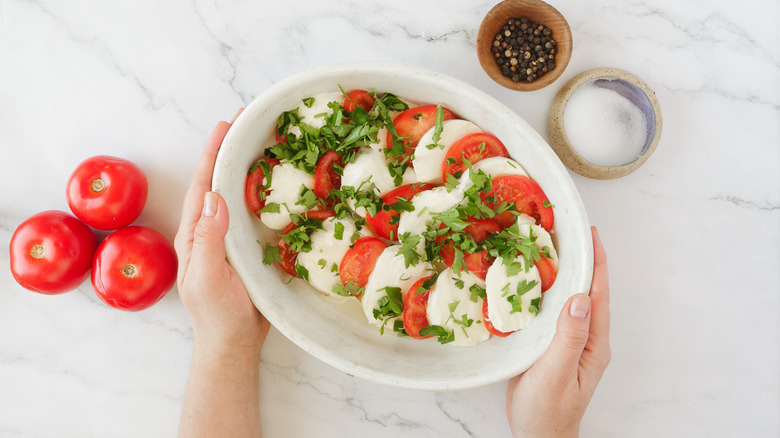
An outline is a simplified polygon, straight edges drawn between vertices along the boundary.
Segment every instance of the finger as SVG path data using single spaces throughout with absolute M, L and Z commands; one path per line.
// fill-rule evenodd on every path
M 246 108 L 242 107 L 241 107 L 233 117 L 230 122 L 231 126 L 237 119 L 244 110 Z
M 563 375 L 576 373 L 583 350 L 588 340 L 589 332 L 591 298 L 586 294 L 576 294 L 570 298 L 564 306 L 558 319 L 556 332 L 548 349 L 539 361 L 542 369 L 546 369 L 554 374 Z
M 220 121 L 211 133 L 207 140 L 202 154 L 195 171 L 189 188 L 185 197 L 182 215 L 182 225 L 187 224 L 193 224 L 197 221 L 202 209 L 203 197 L 206 192 L 210 190 L 213 171 L 219 149 L 220 146 L 231 125 L 225 121 Z
M 605 250 L 601 242 L 597 228 L 592 228 L 594 252 L 594 270 L 590 294 L 592 300 L 593 312 L 593 316 L 590 328 L 590 334 L 599 342 L 608 344 L 609 340 L 610 315 L 609 310 L 609 283 L 607 263 Z
M 224 240 L 228 227 L 229 219 L 227 207 L 223 198 L 215 192 L 206 192 L 204 195 L 203 208 L 193 234 L 193 244 L 191 256 L 191 267 L 202 272 L 216 266 L 222 266 L 226 257 Z

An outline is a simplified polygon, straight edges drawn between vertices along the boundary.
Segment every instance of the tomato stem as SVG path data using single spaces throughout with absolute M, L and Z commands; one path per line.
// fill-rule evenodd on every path
M 30 253 L 31 257 L 35 259 L 42 259 L 45 255 L 45 248 L 43 245 L 37 244 L 31 248 Z
M 104 190 L 106 186 L 105 182 L 100 178 L 98 177 L 91 182 L 91 190 L 98 193 Z
M 123 266 L 121 270 L 121 272 L 125 277 L 129 278 L 133 278 L 137 275 L 138 271 L 137 267 L 135 265 L 131 264 L 126 264 L 128 265 Z

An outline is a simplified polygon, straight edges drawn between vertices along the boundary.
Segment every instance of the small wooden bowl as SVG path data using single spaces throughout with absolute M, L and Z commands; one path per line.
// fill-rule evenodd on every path
M 564 72 L 571 58 L 573 43 L 571 30 L 566 20 L 560 12 L 552 6 L 540 0 L 505 0 L 492 8 L 486 15 L 479 28 L 476 43 L 478 58 L 483 69 L 493 80 L 504 87 L 517 91 L 534 91 L 542 88 L 552 83 Z M 515 82 L 503 75 L 491 50 L 495 36 L 507 22 L 511 18 L 519 18 L 525 16 L 530 20 L 546 26 L 552 30 L 552 38 L 556 41 L 555 68 L 532 82 Z

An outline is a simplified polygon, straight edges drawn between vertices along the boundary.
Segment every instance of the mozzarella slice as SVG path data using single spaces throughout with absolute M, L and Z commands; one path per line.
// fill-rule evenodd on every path
M 300 214 L 307 210 L 304 205 L 295 205 L 300 198 L 300 193 L 303 187 L 313 190 L 315 177 L 297 168 L 290 162 L 283 162 L 273 168 L 269 194 L 266 199 L 266 206 L 272 203 L 279 204 L 279 213 L 263 212 L 261 215 L 261 221 L 270 228 L 276 230 L 280 230 L 284 228 L 292 222 L 290 214 Z
M 369 147 L 363 147 L 359 152 L 357 157 L 354 162 L 345 164 L 341 181 L 342 186 L 351 186 L 357 188 L 368 183 L 368 181 L 373 182 L 377 190 L 377 193 L 381 195 L 395 189 L 393 178 L 388 170 L 384 154 L 379 151 Z
M 359 152 L 357 157 L 353 163 L 347 163 L 344 167 L 343 174 L 341 180 L 342 187 L 347 186 L 351 186 L 357 189 L 359 188 L 366 189 L 370 182 L 374 183 L 376 195 L 382 196 L 396 188 L 393 178 L 388 169 L 384 153 L 379 150 L 372 147 L 363 147 Z M 404 174 L 402 184 L 411 184 L 416 182 L 417 178 L 414 169 L 408 168 Z M 360 216 L 365 217 L 366 213 L 365 208 L 354 209 L 355 201 L 351 199 L 346 202 Z
M 483 299 L 478 297 L 476 302 L 472 301 L 470 288 L 474 286 L 485 289 L 485 282 L 472 273 L 462 271 L 459 275 L 454 273 L 450 267 L 440 273 L 436 282 L 429 294 L 427 309 L 428 324 L 439 325 L 454 333 L 453 345 L 462 346 L 475 345 L 489 338 L 490 334 L 485 327 L 482 313 Z
M 442 131 L 438 142 L 438 146 L 429 149 L 426 145 L 432 145 L 435 127 L 430 129 L 422 136 L 418 145 L 415 149 L 413 164 L 419 181 L 441 184 L 443 182 L 442 177 L 442 167 L 446 154 L 454 143 L 467 135 L 483 132 L 483 130 L 473 123 L 465 120 L 447 120 L 442 123 Z
M 379 327 L 385 324 L 384 320 L 375 318 L 373 312 L 380 309 L 378 301 L 387 295 L 386 287 L 396 287 L 401 289 L 402 297 L 406 294 L 408 290 L 416 281 L 430 274 L 433 268 L 430 264 L 421 262 L 406 268 L 403 256 L 398 253 L 401 245 L 394 245 L 385 249 L 380 255 L 376 262 L 374 269 L 370 275 L 361 299 L 362 308 L 369 324 Z M 392 321 L 387 321 L 388 327 L 392 328 Z
M 297 262 L 308 271 L 308 279 L 310 284 L 327 295 L 341 296 L 333 292 L 334 286 L 342 284 L 339 275 L 339 266 L 343 257 L 354 241 L 361 237 L 367 235 L 365 226 L 358 232 L 353 221 L 349 219 L 328 218 L 323 223 L 323 228 L 315 231 L 310 235 L 311 243 L 311 251 L 298 253 Z
M 520 164 L 511 158 L 503 157 L 490 157 L 473 164 L 472 168 L 475 172 L 481 170 L 492 179 L 492 178 L 503 175 L 520 175 L 527 176 L 527 174 Z
M 415 210 L 402 212 L 399 218 L 398 235 L 400 236 L 404 233 L 408 233 L 411 235 L 420 235 L 426 231 L 428 224 L 433 221 L 433 217 L 448 210 L 462 202 L 464 198 L 464 193 L 456 188 L 448 192 L 445 187 L 437 187 L 418 193 L 412 199 L 412 205 Z M 425 240 L 421 238 L 417 247 L 417 251 L 421 256 L 424 252 Z
M 299 116 L 302 122 L 316 129 L 322 128 L 325 124 L 325 118 L 334 112 L 329 106 L 328 108 L 328 103 L 335 101 L 343 105 L 344 98 L 343 94 L 339 92 L 332 92 L 330 93 L 324 93 L 312 96 L 314 100 L 310 108 L 302 103 L 297 107 Z M 297 137 L 301 137 L 301 130 L 296 126 L 292 126 L 288 129 L 288 133 L 295 135 Z
M 536 246 L 541 250 L 547 248 L 553 265 L 557 272 L 558 266 L 558 257 L 557 252 L 553 244 L 551 234 L 541 226 L 535 224 L 535 220 L 531 217 L 525 214 L 520 214 L 517 219 L 518 229 L 518 234 L 523 237 L 530 238 L 532 232 L 535 239 L 534 244 Z
M 429 190 L 423 191 L 415 195 L 412 199 L 413 211 L 405 211 L 400 214 L 399 225 L 398 229 L 399 233 L 421 234 L 427 230 L 427 225 L 432 222 L 434 216 L 444 212 L 461 203 L 464 198 L 464 194 L 460 189 L 456 188 L 448 192 L 446 188 L 440 186 Z
M 541 279 L 538 271 L 535 266 L 530 266 L 526 272 L 524 258 L 520 256 L 513 261 L 511 265 L 518 264 L 519 272 L 509 277 L 503 258 L 497 258 L 488 270 L 486 277 L 486 292 L 488 304 L 488 316 L 491 322 L 496 329 L 503 332 L 511 332 L 525 328 L 537 316 L 529 309 L 534 302 L 539 309 L 541 303 Z M 531 289 L 521 294 L 518 293 L 518 284 L 533 285 Z M 513 307 L 509 300 L 510 298 L 519 299 L 520 311 L 513 311 Z

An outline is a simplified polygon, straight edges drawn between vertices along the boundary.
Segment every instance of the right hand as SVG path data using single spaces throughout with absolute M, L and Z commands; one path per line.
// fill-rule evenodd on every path
M 507 396 L 507 416 L 514 437 L 578 437 L 580 422 L 599 381 L 611 358 L 609 342 L 609 284 L 605 252 L 597 231 L 593 226 L 594 260 L 594 270 L 590 295 L 578 294 L 570 298 L 563 308 L 558 320 L 557 331 L 547 351 L 529 370 L 509 382 Z

